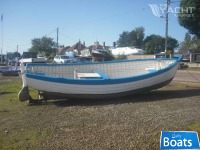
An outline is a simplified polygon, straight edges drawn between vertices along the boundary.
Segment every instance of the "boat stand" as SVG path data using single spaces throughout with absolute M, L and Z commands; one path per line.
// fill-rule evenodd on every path
M 43 92 L 42 91 L 38 91 L 38 98 L 37 99 L 33 99 L 29 94 L 29 97 L 28 101 L 29 99 L 29 104 L 33 105 L 36 104 L 47 104 L 47 100 L 43 94 Z

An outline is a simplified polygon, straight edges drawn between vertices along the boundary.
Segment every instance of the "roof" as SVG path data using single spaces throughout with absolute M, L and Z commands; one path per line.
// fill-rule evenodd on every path
M 64 55 L 65 53 L 66 52 L 67 52 L 70 47 L 71 46 L 68 46 L 61 49 L 58 49 L 57 53 L 60 55 Z
M 80 51 L 86 48 L 86 46 L 82 44 L 81 43 L 80 41 L 78 42 L 71 47 L 67 49 L 67 51 L 71 51 L 76 50 Z
M 90 50 L 103 49 L 103 46 L 99 44 L 95 45 L 93 45 L 89 46 L 89 48 Z

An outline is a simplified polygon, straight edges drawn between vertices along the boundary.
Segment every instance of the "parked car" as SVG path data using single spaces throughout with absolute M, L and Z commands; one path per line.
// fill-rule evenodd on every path
M 166 58 L 166 56 L 165 52 L 161 52 L 156 54 L 155 53 L 154 58 Z
M 165 58 L 166 57 L 165 52 L 161 52 L 159 53 L 154 55 L 154 58 Z M 183 56 L 180 54 L 174 53 L 172 56 L 174 58 L 178 58 Z M 167 54 L 167 58 L 171 57 L 168 55 Z
M 64 55 L 56 55 L 54 58 L 54 62 L 59 63 L 69 63 L 70 62 L 70 58 L 68 56 Z
M 75 58 L 70 58 L 70 63 L 88 63 L 89 61 L 82 57 L 73 57 Z
M 37 55 L 37 58 L 41 59 L 45 59 L 43 60 L 47 61 L 47 57 L 44 55 Z

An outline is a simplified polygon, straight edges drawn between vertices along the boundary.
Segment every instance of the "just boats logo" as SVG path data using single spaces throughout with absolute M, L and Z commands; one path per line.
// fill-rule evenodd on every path
M 198 133 L 194 131 L 161 131 L 160 144 L 160 150 L 165 150 L 182 149 L 192 150 L 196 149 L 200 150 L 199 140 L 198 137 Z

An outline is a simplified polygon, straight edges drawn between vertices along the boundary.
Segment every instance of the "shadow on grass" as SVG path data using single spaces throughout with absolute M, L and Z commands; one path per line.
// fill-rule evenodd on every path
M 52 103 L 57 106 L 61 107 L 78 106 L 91 106 L 106 105 L 113 104 L 118 105 L 116 104 L 130 103 L 147 102 L 156 101 L 169 100 L 176 99 L 187 98 L 195 96 L 200 96 L 200 89 L 187 89 L 183 90 L 169 90 L 163 91 L 165 90 L 158 91 L 154 91 L 146 93 L 133 95 L 119 98 L 101 99 L 94 99 L 90 100 L 84 99 L 75 99 L 59 100 L 46 102 L 48 103 Z
M 11 94 L 15 92 L 10 92 L 0 91 L 0 96 L 3 95 L 7 94 Z

